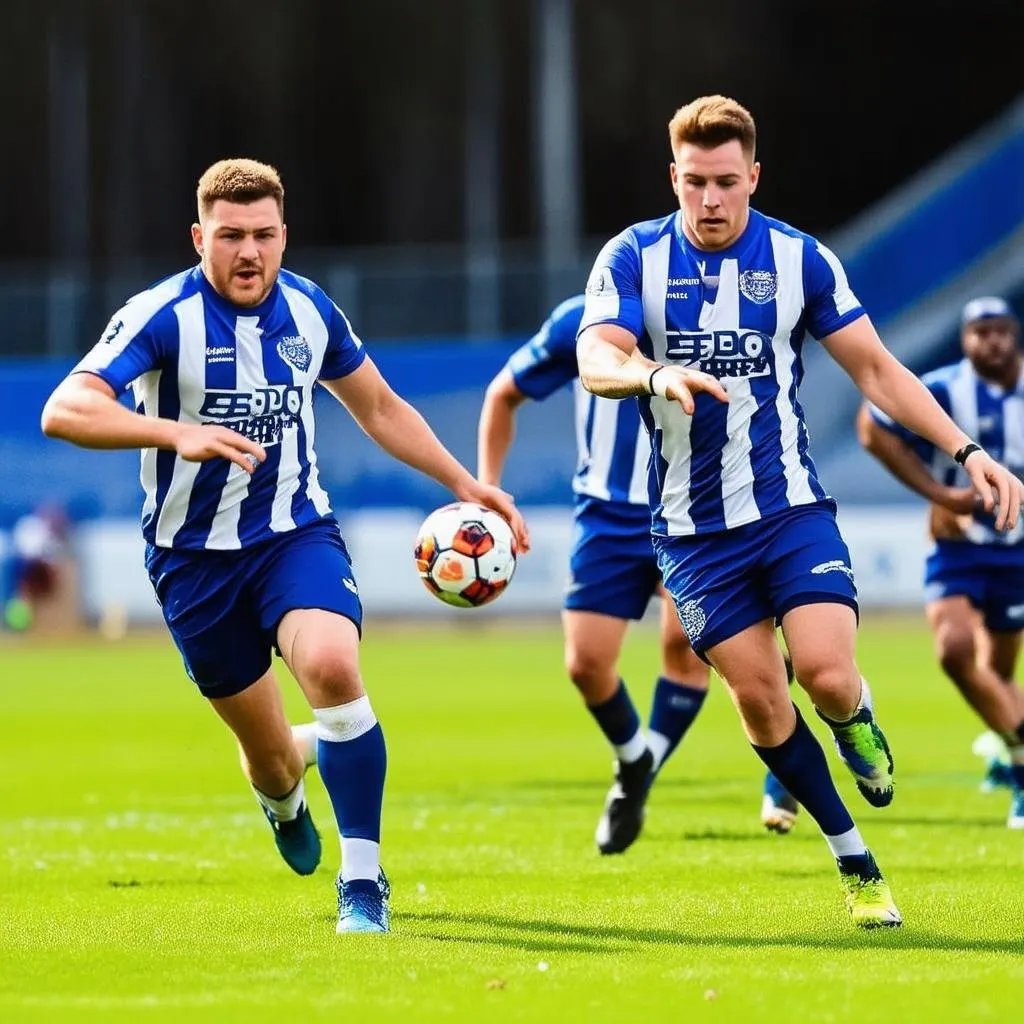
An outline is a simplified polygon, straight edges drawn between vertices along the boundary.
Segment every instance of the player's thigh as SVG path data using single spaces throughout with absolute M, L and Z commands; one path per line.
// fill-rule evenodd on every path
M 282 656 L 313 708 L 332 707 L 358 699 L 365 694 L 359 668 L 359 634 L 353 621 L 346 616 L 316 608 L 302 608 L 287 612 L 280 622 L 277 633 L 277 644 Z
M 242 691 L 230 696 L 210 699 L 210 704 L 235 735 L 250 761 L 264 762 L 279 759 L 283 762 L 295 759 L 294 746 L 290 727 L 284 709 L 280 690 L 272 668 Z
M 333 706 L 356 699 L 364 693 L 359 672 L 358 649 L 362 618 L 362 609 L 348 554 L 335 523 L 324 521 L 281 538 L 256 568 L 249 584 L 250 595 L 259 612 L 261 626 L 273 640 L 313 707 Z
M 659 618 L 661 647 L 662 651 L 662 671 L 664 676 L 674 681 L 698 688 L 707 688 L 710 676 L 709 666 L 694 651 L 682 627 L 675 605 L 663 586 L 659 586 L 660 601 Z
M 796 719 L 789 691 L 784 660 L 777 641 L 773 618 L 766 618 L 708 648 L 705 656 L 722 678 L 739 712 L 749 739 L 758 745 L 773 746 L 782 743 L 792 734 Z
M 204 696 L 210 699 L 229 697 L 242 691 L 261 678 L 271 666 L 271 643 L 260 625 L 258 615 L 246 593 L 246 579 L 249 567 L 244 553 L 199 552 L 194 554 L 151 548 L 147 557 L 147 568 L 168 629 L 181 655 L 186 671 Z
M 849 605 L 822 601 L 796 605 L 783 615 L 781 623 L 783 635 L 796 679 L 802 683 L 814 682 L 824 686 L 834 676 L 839 684 L 856 671 L 855 656 L 857 625 L 857 615 Z
M 572 609 L 564 609 L 562 614 L 565 660 L 568 673 L 574 679 L 605 674 L 614 669 L 618 661 L 628 627 L 628 621 L 623 618 L 597 612 Z

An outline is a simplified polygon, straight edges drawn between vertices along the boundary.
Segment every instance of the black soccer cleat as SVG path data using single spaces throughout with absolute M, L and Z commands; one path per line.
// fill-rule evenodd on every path
M 648 748 L 638 760 L 628 763 L 616 760 L 615 781 L 607 794 L 604 810 L 596 828 L 595 839 L 600 853 L 604 855 L 621 853 L 628 849 L 639 836 L 644 822 L 646 801 L 653 779 L 654 757 Z

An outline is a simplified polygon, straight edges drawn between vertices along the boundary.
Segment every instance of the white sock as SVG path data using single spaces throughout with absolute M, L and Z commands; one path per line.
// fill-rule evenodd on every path
M 647 744 L 653 755 L 654 759 L 653 771 L 657 771 L 660 767 L 670 744 L 669 739 L 662 734 L 656 731 L 649 731 L 647 735 Z
M 251 786 L 259 801 L 273 816 L 277 821 L 291 821 L 297 817 L 301 808 L 305 802 L 304 782 L 301 778 L 294 788 L 287 794 L 279 798 L 273 798 L 262 792 L 255 785 Z
M 344 742 L 356 739 L 372 729 L 377 722 L 368 695 L 365 694 L 355 700 L 342 705 L 313 709 L 316 722 L 314 728 L 318 738 L 328 742 Z
M 293 740 L 303 759 L 305 767 L 309 768 L 317 763 L 317 725 L 315 721 L 291 726 Z
M 648 744 L 642 729 L 638 729 L 634 735 L 626 743 L 613 745 L 618 759 L 624 763 L 631 763 L 638 760 L 648 748 Z
M 379 872 L 380 843 L 365 839 L 341 837 L 341 873 L 343 882 L 359 879 L 377 880 Z
M 855 826 L 846 832 L 836 836 L 824 836 L 834 857 L 838 858 L 857 855 L 864 855 L 868 850 L 858 830 Z
M 861 694 L 857 708 L 858 712 L 862 708 L 867 708 L 873 712 L 873 701 L 871 692 L 867 680 L 861 677 Z

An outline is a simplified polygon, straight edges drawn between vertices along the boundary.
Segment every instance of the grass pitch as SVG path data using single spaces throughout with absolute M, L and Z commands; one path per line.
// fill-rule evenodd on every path
M 385 863 L 393 885 L 393 935 L 335 937 L 333 876 L 338 860 L 327 799 L 315 775 L 309 778 L 312 810 L 325 836 L 325 863 L 306 880 L 288 872 L 236 765 L 233 742 L 188 683 L 169 638 L 43 646 L 8 642 L 0 652 L 0 1021 L 363 1021 L 575 1021 L 954 1021 L 1014 1019 L 1024 974 L 1024 836 L 1004 828 L 1007 796 L 979 794 L 980 763 L 968 751 L 979 727 L 934 664 L 920 624 L 874 619 L 862 629 L 860 655 L 897 762 L 897 799 L 886 811 L 868 808 L 828 747 L 843 792 L 891 884 L 907 922 L 901 931 L 857 932 L 846 917 L 834 864 L 809 819 L 787 838 L 764 834 L 758 823 L 761 771 L 718 681 L 698 722 L 654 789 L 645 835 L 625 857 L 601 859 L 591 837 L 610 776 L 610 756 L 561 672 L 560 638 L 556 627 L 427 628 L 368 625 L 363 669 L 390 748 L 389 784 L 385 809 Z M 656 635 L 643 626 L 630 634 L 622 671 L 645 711 L 656 668 Z M 296 719 L 303 717 L 297 690 L 289 683 L 288 704 Z

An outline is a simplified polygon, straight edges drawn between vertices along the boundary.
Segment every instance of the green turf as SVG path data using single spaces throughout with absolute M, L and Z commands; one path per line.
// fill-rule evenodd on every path
M 1024 973 L 1024 836 L 1004 828 L 1007 796 L 978 793 L 979 763 L 968 750 L 979 728 L 932 662 L 928 637 L 918 624 L 873 621 L 862 631 L 861 658 L 897 760 L 897 796 L 887 811 L 868 808 L 829 750 L 841 787 L 893 887 L 907 923 L 901 931 L 859 933 L 846 918 L 834 864 L 808 819 L 788 838 L 762 834 L 757 818 L 761 773 L 720 684 L 653 794 L 646 834 L 624 858 L 599 859 L 591 837 L 610 774 L 610 757 L 563 677 L 556 629 L 497 627 L 479 629 L 371 628 L 364 649 L 365 676 L 389 741 L 390 765 L 385 817 L 385 862 L 393 884 L 391 937 L 335 937 L 333 877 L 339 852 L 330 840 L 323 867 L 309 880 L 292 876 L 277 858 L 269 831 L 238 772 L 232 741 L 183 676 L 173 646 L 164 638 L 60 646 L 0 645 L 0 1021 L 251 1021 L 505 1021 L 883 1021 L 1006 1020 L 1017 1016 Z M 656 665 L 656 636 L 644 627 L 631 634 L 622 669 L 646 705 Z M 311 778 L 313 813 L 330 836 L 328 805 L 318 780 Z M 292 686 L 287 702 L 297 718 L 302 707 Z

